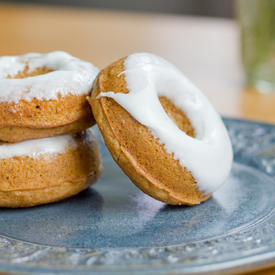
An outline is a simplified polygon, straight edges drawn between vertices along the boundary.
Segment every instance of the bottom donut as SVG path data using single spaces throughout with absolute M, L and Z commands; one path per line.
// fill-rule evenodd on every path
M 29 207 L 58 201 L 74 195 L 80 192 L 96 182 L 102 170 L 102 164 L 98 144 L 90 129 L 72 136 L 67 135 L 35 140 L 30 140 L 11 144 L 1 143 L 0 148 L 0 207 L 10 207 L 14 208 L 23 207 Z

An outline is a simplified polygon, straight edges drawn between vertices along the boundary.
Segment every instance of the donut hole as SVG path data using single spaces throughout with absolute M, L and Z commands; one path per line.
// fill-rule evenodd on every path
M 178 108 L 173 104 L 171 100 L 165 97 L 162 96 L 158 98 L 164 110 L 169 117 L 172 121 L 181 131 L 185 132 L 188 136 L 195 137 L 195 131 L 190 121 L 183 111 Z
M 14 77 L 9 76 L 6 78 L 13 79 L 20 79 L 30 77 L 34 77 L 40 75 L 46 74 L 52 72 L 53 70 L 48 68 L 44 66 L 43 67 L 35 68 L 35 70 L 31 71 L 29 71 L 29 68 L 27 64 L 22 72 L 21 70 L 17 75 L 13 76 Z

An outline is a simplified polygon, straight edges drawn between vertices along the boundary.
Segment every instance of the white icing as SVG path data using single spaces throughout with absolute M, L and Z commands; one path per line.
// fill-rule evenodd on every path
M 198 188 L 207 194 L 211 193 L 219 187 L 226 179 L 231 169 L 233 156 L 231 143 L 226 129 L 219 115 L 212 106 L 201 91 L 195 86 L 174 66 L 160 57 L 146 53 L 136 53 L 128 56 L 124 63 L 125 70 L 124 72 L 128 90 L 128 94 L 109 92 L 100 94 L 99 97 L 107 96 L 112 98 L 132 115 L 137 121 L 146 126 L 165 148 L 168 153 L 174 153 L 175 159 L 179 159 L 180 165 L 187 168 L 191 172 L 197 183 Z M 168 98 L 187 115 L 196 133 L 196 138 L 189 137 L 174 124 L 164 111 L 158 99 L 159 96 L 164 96 Z
M 30 101 L 34 98 L 41 100 L 59 99 L 58 98 L 59 93 L 62 96 L 69 94 L 75 95 L 88 94 L 92 86 L 94 80 L 99 71 L 99 70 L 90 63 L 81 60 L 61 51 L 56 51 L 46 54 L 31 53 L 19 56 L 6 56 L 0 57 L 0 102 L 13 102 L 17 103 L 20 100 Z M 29 67 L 29 72 L 31 72 L 37 68 L 44 66 L 55 71 L 49 73 L 37 76 L 20 79 L 7 79 L 8 76 L 14 77 L 25 68 L 27 63 Z
M 64 153 L 68 150 L 73 150 L 82 144 L 87 144 L 91 142 L 94 138 L 91 131 L 85 131 L 81 136 L 75 137 L 70 135 L 66 135 L 58 136 L 47 138 L 32 140 L 28 140 L 16 143 L 4 143 L 0 145 L 0 159 L 4 159 L 21 156 L 27 156 L 32 158 L 36 158 L 42 155 L 47 155 L 56 153 L 60 153 L 60 154 Z

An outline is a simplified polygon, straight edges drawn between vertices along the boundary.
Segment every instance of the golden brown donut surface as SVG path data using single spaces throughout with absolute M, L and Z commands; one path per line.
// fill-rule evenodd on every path
M 93 113 L 106 145 L 116 162 L 129 177 L 142 191 L 155 198 L 166 203 L 175 205 L 180 204 L 194 205 L 200 203 L 212 195 L 205 196 L 204 193 L 199 191 L 192 175 L 187 169 L 180 166 L 179 161 L 174 159 L 173 154 L 168 154 L 163 146 L 153 136 L 146 126 L 141 124 L 136 120 L 123 108 L 115 101 L 111 98 L 105 97 L 97 97 L 101 93 L 105 93 L 111 91 L 115 93 L 128 93 L 124 76 L 124 63 L 125 57 L 107 67 L 101 71 L 95 80 L 91 96 L 88 100 L 92 107 Z M 189 120 L 184 113 L 165 97 L 159 98 L 163 108 L 173 122 L 183 131 L 190 136 L 194 136 L 194 130 Z
M 63 136 L 44 139 L 37 141 L 46 144 L 63 142 L 62 137 L 67 139 L 64 150 L 58 151 L 52 153 L 39 149 L 39 144 L 36 149 L 30 150 L 30 155 L 13 155 L 0 159 L 0 207 L 28 207 L 57 201 L 74 195 L 85 189 L 92 184 L 96 182 L 101 172 L 102 168 L 101 158 L 97 142 L 90 129 L 72 136 Z M 33 140 L 12 144 L 1 143 L 0 150 L 4 151 L 2 146 L 25 146 L 32 146 Z M 8 151 L 15 150 L 8 147 Z
M 12 101 L 0 98 L 0 140 L 7 142 L 16 142 L 29 139 L 34 139 L 48 137 L 63 134 L 73 134 L 77 132 L 88 128 L 95 124 L 95 121 L 90 107 L 86 99 L 87 93 L 83 93 L 73 94 L 69 92 L 65 94 L 58 93 L 57 91 L 58 96 L 52 99 L 46 98 L 38 98 L 34 97 L 27 100 L 23 98 L 16 101 Z M 10 80 L 25 80 L 46 75 L 54 74 L 55 70 L 45 67 L 47 66 L 40 67 L 30 70 L 28 63 L 25 61 L 25 67 L 15 75 L 8 75 L 3 78 Z M 31 88 L 27 86 L 21 89 L 26 89 L 25 93 L 28 94 Z M 0 92 L 4 93 L 5 90 L 1 91 L 2 88 L 0 84 Z M 19 81 L 17 86 L 21 85 Z

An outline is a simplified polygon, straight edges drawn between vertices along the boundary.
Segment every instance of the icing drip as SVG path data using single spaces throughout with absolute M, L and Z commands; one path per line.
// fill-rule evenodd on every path
M 231 143 L 226 129 L 219 115 L 212 106 L 201 91 L 195 86 L 174 66 L 160 57 L 146 53 L 136 53 L 128 56 L 124 63 L 125 70 L 124 73 L 129 93 L 127 94 L 109 92 L 100 94 L 99 97 L 108 97 L 112 98 L 132 115 L 137 121 L 146 126 L 165 148 L 168 153 L 174 153 L 174 157 L 179 160 L 181 166 L 186 168 L 191 172 L 197 183 L 198 188 L 207 194 L 211 193 L 221 185 L 227 177 L 231 169 L 233 156 Z M 157 98 L 163 95 L 169 99 L 186 114 L 195 130 L 196 136 L 195 138 L 188 136 L 177 127 L 166 114 Z
M 30 101 L 34 98 L 41 100 L 59 99 L 58 98 L 59 93 L 62 96 L 69 94 L 76 95 L 87 94 L 91 88 L 94 80 L 99 71 L 99 70 L 90 63 L 81 60 L 61 51 L 57 51 L 46 54 L 31 53 L 19 56 L 6 56 L 0 57 L 0 102 L 13 102 L 17 103 L 20 100 Z M 34 71 L 37 68 L 46 67 L 53 70 L 53 72 L 41 75 L 19 79 L 7 79 L 8 76 L 12 77 L 16 76 L 19 72 L 23 71 L 27 64 L 30 72 Z
M 91 142 L 95 139 L 91 131 L 88 130 L 79 134 L 78 136 L 65 135 L 33 140 L 28 140 L 16 143 L 2 143 L 0 146 L 0 159 L 5 159 L 14 157 L 19 156 L 27 156 L 32 158 L 36 158 L 42 155 L 47 155 L 56 153 L 60 153 L 60 154 L 64 153 L 68 150 L 72 150 L 77 149 L 78 146 L 87 144 Z

